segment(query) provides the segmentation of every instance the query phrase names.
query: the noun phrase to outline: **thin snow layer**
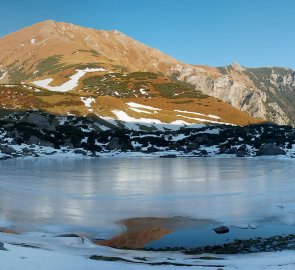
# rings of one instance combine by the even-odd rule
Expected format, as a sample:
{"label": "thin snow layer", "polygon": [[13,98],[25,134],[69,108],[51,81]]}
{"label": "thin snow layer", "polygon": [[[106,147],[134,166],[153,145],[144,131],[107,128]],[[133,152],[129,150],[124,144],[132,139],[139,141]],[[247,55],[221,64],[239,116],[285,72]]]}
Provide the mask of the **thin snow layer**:
{"label": "thin snow layer", "polygon": [[[156,270],[195,269],[199,270],[210,269],[247,270],[259,270],[263,269],[272,270],[278,269],[285,270],[293,270],[295,261],[295,251],[288,251],[250,254],[244,255],[215,255],[205,254],[206,257],[211,257],[211,260],[205,260],[197,256],[184,255],[178,252],[154,252],[140,251],[118,250],[106,247],[96,246],[86,239],[79,238],[63,237],[53,237],[53,235],[43,234],[31,234],[19,236],[0,234],[0,241],[4,242],[8,251],[0,251],[0,269],[19,270],[29,269],[32,270],[50,270],[54,269],[59,270],[79,270],[83,269],[92,270],[102,269],[117,270],[125,269],[132,270]],[[95,255],[107,257],[115,257],[124,259],[131,262],[116,262],[99,260],[99,261],[89,259],[90,255]],[[190,266],[159,265],[159,266],[148,265],[153,263],[166,264],[184,264]],[[23,243],[41,248],[34,248],[18,246],[12,244],[21,244]],[[145,261],[140,260],[139,258],[145,258]]]}
{"label": "thin snow layer", "polygon": [[95,99],[92,97],[87,98],[85,97],[81,97],[81,101],[84,103],[85,107],[90,108],[91,108],[91,104],[95,102]]}
{"label": "thin snow layer", "polygon": [[135,108],[146,109],[148,110],[159,111],[163,109],[153,107],[140,104],[132,102],[128,102],[127,105],[130,107]]}
{"label": "thin snow layer", "polygon": [[54,80],[52,78],[44,79],[45,80],[34,81],[33,84],[35,84],[35,85],[46,89],[51,91],[62,92],[67,92],[74,89],[74,88],[78,86],[79,81],[86,73],[95,72],[100,72],[107,71],[103,68],[87,68],[83,70],[81,70],[77,69],[75,74],[71,76],[69,81],[59,86],[55,86],[53,87],[48,85]]}

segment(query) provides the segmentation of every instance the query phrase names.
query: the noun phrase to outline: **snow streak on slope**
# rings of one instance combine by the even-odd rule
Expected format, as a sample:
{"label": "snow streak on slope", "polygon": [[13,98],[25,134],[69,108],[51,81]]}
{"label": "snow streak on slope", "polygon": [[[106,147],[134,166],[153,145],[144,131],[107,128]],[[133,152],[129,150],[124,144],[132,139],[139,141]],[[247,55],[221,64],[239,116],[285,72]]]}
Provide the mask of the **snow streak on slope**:
{"label": "snow streak on slope", "polygon": [[201,113],[188,111],[180,110],[175,110],[173,111],[183,113],[196,115],[201,116],[203,116],[215,119],[219,119],[221,118],[215,115],[209,114],[208,115]]}
{"label": "snow streak on slope", "polygon": [[129,107],[143,109],[155,111],[159,111],[162,110],[162,109],[149,106],[143,105],[138,103],[132,102],[128,102],[127,104]]}
{"label": "snow streak on slope", "polygon": [[215,121],[210,120],[196,117],[191,117],[180,115],[176,115],[179,117],[180,117],[191,120],[197,121],[210,123],[215,124],[233,125],[235,124],[227,123],[223,122]]}
{"label": "snow streak on slope", "polygon": [[51,78],[50,78],[38,81],[34,81],[33,84],[35,84],[35,85],[46,89],[51,91],[62,92],[67,92],[74,89],[74,88],[78,86],[79,81],[86,73],[95,72],[100,72],[107,71],[103,68],[87,68],[83,70],[75,70],[77,71],[76,74],[75,74],[71,76],[69,81],[59,86],[55,86],[53,87],[48,85],[54,80]]}
{"label": "snow streak on slope", "polygon": [[4,79],[7,74],[7,72],[3,73],[3,74],[0,78],[0,80]]}

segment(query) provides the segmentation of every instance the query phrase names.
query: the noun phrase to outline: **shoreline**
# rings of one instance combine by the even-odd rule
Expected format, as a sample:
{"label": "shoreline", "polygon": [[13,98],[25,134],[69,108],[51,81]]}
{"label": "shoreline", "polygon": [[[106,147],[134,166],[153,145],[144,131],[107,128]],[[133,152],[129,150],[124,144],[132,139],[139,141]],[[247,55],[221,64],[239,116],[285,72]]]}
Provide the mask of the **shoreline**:
{"label": "shoreline", "polygon": [[[167,218],[155,217],[129,218],[113,223],[121,226],[121,230],[110,234],[107,238],[96,238],[95,235],[102,235],[98,230],[96,234],[93,227],[91,232],[83,229],[77,230],[71,230],[71,229],[51,231],[45,230],[26,230],[10,223],[3,224],[0,228],[0,236],[11,236],[16,239],[34,235],[45,235],[55,238],[81,238],[82,242],[86,241],[93,244],[101,247],[103,246],[120,250],[156,252],[179,252],[190,255],[198,255],[206,253],[211,254],[241,254],[278,251],[287,250],[295,250],[295,235],[293,232],[293,225],[289,225],[272,221],[262,223],[257,222],[229,224],[208,219],[199,219],[187,217],[176,216]],[[205,234],[209,241],[204,242],[200,239],[193,245],[183,236],[182,243],[177,244],[180,240],[178,232],[188,231],[191,239],[197,239],[191,228],[199,235]],[[174,238],[174,244],[169,239],[167,244],[156,245],[158,241],[162,242],[162,238],[167,236]],[[228,228],[229,231],[221,234],[212,231],[220,227]],[[274,231],[268,231],[268,225],[272,226],[277,225]],[[22,243],[26,245],[30,243]]]}
{"label": "shoreline", "polygon": [[[122,269],[141,270],[145,270],[150,267],[155,270],[161,270],[164,268],[168,270],[181,269],[189,269],[192,267],[199,270],[211,268],[215,269],[224,268],[231,270],[236,269],[277,269],[283,265],[286,267],[281,269],[293,269],[295,250],[286,250],[271,252],[259,252],[244,254],[216,254],[210,253],[192,254],[176,251],[157,251],[129,250],[115,249],[96,245],[79,237],[56,237],[44,234],[10,235],[6,235],[0,232],[0,244],[3,243],[2,251],[0,249],[0,268],[19,270],[24,269],[37,270],[41,269],[40,263],[49,260],[57,262],[54,268],[58,270],[78,270],[83,268],[88,270],[103,269],[112,269],[117,270]],[[49,266],[42,263],[42,270],[52,270],[52,265]]]}
{"label": "shoreline", "polygon": [[[161,151],[150,153],[130,151],[125,152],[121,151],[105,152],[95,152],[95,153],[81,149],[56,149],[47,147],[41,148],[36,152],[36,155],[20,155],[10,156],[4,155],[0,153],[0,161],[8,160],[31,159],[38,158],[49,159],[53,158],[60,159],[83,159],[104,158],[108,159],[115,158],[113,159],[134,158],[161,158],[165,159],[186,158],[199,158],[218,159],[222,158],[227,159],[233,159],[233,158],[241,160],[246,159],[259,159],[288,160],[295,160],[295,150],[286,151],[286,155],[256,155],[253,153],[243,157],[239,157],[234,154],[221,154],[217,152],[212,152],[208,151],[206,155],[195,154],[191,153],[186,153],[170,150],[172,151]],[[23,148],[28,147],[28,145],[24,145]],[[79,153],[75,153],[76,150]]]}

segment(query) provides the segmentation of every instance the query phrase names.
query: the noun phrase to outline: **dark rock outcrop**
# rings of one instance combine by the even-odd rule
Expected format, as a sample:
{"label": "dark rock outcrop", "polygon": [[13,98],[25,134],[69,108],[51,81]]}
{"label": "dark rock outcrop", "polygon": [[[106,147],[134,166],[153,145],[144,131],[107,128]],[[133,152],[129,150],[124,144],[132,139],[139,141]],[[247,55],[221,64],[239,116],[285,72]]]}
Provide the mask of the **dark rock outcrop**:
{"label": "dark rock outcrop", "polygon": [[286,153],[285,151],[280,148],[280,147],[276,145],[271,143],[266,143],[268,144],[263,144],[260,148],[256,153],[257,156],[270,155],[285,155]]}

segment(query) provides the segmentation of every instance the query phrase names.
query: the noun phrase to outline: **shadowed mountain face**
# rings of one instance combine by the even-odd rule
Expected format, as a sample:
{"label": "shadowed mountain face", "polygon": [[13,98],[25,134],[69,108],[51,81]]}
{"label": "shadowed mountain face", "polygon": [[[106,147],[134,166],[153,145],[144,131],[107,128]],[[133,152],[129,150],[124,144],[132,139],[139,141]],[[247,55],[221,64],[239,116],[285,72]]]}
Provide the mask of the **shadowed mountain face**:
{"label": "shadowed mountain face", "polygon": [[91,114],[123,121],[135,122],[180,123],[184,125],[203,123],[228,123],[242,125],[259,122],[258,119],[273,121],[280,124],[288,124],[293,122],[293,114],[295,103],[293,95],[294,83],[294,71],[287,69],[275,68],[248,69],[235,64],[222,68],[188,65],[143,44],[117,31],[106,31],[90,29],[70,24],[51,21],[45,21],[6,36],[0,39],[0,83],[5,84],[1,86],[1,103],[4,108],[36,109],[58,114],[73,114],[81,116]]}

